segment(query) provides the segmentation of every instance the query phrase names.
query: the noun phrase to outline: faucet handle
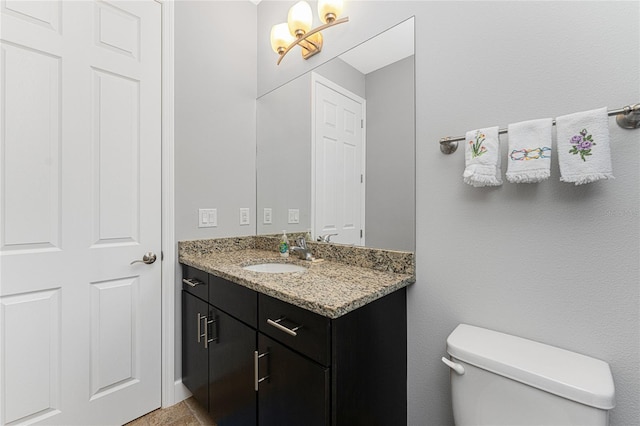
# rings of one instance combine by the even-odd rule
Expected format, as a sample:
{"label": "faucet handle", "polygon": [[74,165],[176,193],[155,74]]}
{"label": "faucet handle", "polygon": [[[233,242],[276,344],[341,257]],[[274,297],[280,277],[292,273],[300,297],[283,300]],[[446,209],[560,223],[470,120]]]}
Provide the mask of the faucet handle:
{"label": "faucet handle", "polygon": [[330,241],[331,236],[336,236],[339,234],[335,233],[330,234],[320,235],[319,235],[316,241],[329,243]]}
{"label": "faucet handle", "polygon": [[307,249],[307,246],[306,241],[304,237],[299,237],[296,241],[299,247],[304,248],[302,249]]}

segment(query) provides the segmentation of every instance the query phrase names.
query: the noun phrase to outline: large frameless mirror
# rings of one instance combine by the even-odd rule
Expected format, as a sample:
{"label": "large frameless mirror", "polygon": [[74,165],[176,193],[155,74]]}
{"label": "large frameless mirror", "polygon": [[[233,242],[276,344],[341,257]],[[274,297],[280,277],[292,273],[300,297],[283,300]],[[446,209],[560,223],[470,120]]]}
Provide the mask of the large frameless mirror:
{"label": "large frameless mirror", "polygon": [[415,251],[415,114],[414,19],[410,18],[307,73],[279,87],[257,99],[257,235],[266,235],[310,231],[313,238],[333,234],[330,242],[396,250]]}

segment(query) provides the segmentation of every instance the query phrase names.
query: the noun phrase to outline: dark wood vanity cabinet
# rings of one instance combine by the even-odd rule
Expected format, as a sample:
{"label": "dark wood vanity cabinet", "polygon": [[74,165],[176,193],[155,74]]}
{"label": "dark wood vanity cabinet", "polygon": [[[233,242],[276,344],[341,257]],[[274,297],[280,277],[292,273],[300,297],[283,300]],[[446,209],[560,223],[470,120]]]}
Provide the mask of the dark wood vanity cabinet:
{"label": "dark wood vanity cabinet", "polygon": [[259,379],[266,378],[258,383],[258,409],[260,425],[331,425],[331,376],[330,336],[331,324],[330,319],[260,293],[258,307],[258,353],[260,357],[258,365]]}
{"label": "dark wood vanity cabinet", "polygon": [[208,407],[209,402],[208,397],[209,388],[208,367],[209,363],[208,350],[204,344],[202,336],[202,323],[208,312],[209,308],[207,303],[187,292],[183,292],[182,301],[182,379],[183,383],[191,392],[196,400],[204,407]]}
{"label": "dark wood vanity cabinet", "polygon": [[[206,408],[218,426],[231,425],[256,425],[256,393],[254,389],[254,353],[256,349],[256,323],[257,295],[253,291],[189,267],[183,267],[182,321],[182,356],[183,382],[202,406]],[[218,306],[224,306],[229,312],[223,310]],[[239,318],[250,322],[251,324],[244,323]]]}
{"label": "dark wood vanity cabinet", "polygon": [[[219,278],[208,275],[206,297],[199,285],[183,284],[183,382],[203,406],[207,408],[218,425],[391,425],[406,425],[406,293],[404,287],[334,320]],[[184,266],[184,277],[188,280],[203,272]],[[198,312],[206,309],[206,320],[200,319],[201,338],[198,345]],[[201,292],[199,297],[194,295],[194,288]],[[207,348],[202,344],[206,334]]]}
{"label": "dark wood vanity cabinet", "polygon": [[319,426],[330,425],[330,369],[313,362],[280,343],[259,332],[259,353],[266,354],[264,362],[259,364],[260,378],[266,377],[265,381],[259,383],[258,398],[258,405],[259,425],[268,425],[272,426],[291,425]]}
{"label": "dark wood vanity cabinet", "polygon": [[255,349],[255,330],[222,311],[212,308],[209,313],[214,317],[217,328],[215,340],[209,347],[209,412],[212,418],[216,420],[217,425],[251,425],[256,424],[256,394],[253,389],[254,369],[252,353]]}

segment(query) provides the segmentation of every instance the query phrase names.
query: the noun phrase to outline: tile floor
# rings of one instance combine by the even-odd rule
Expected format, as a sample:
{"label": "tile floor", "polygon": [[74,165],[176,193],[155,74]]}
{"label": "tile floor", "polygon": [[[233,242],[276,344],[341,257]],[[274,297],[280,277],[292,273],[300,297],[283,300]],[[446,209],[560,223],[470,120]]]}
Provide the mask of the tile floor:
{"label": "tile floor", "polygon": [[158,425],[167,426],[199,426],[201,425],[216,426],[216,423],[209,417],[207,412],[194,401],[193,397],[165,409],[158,409],[146,415],[126,424],[126,426],[154,426]]}

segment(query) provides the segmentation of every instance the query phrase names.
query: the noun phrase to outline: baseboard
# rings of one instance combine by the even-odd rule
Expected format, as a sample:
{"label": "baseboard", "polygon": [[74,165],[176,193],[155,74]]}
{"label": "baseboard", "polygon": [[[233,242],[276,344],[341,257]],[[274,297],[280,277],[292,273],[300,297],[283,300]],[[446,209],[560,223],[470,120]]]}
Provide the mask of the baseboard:
{"label": "baseboard", "polygon": [[191,393],[182,382],[181,379],[175,381],[174,386],[174,403],[178,403],[188,398],[192,395]]}

